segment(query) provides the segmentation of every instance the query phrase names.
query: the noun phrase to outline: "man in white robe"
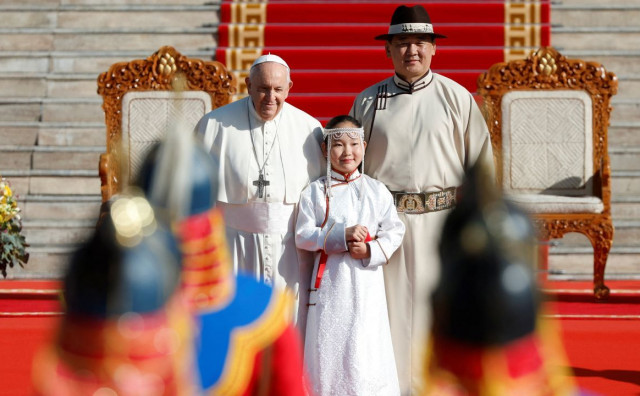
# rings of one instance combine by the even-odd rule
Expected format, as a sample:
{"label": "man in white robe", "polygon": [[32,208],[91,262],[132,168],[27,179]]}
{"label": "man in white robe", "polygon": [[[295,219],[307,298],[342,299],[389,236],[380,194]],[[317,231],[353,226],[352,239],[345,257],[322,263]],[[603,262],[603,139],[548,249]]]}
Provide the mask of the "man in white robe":
{"label": "man in white robe", "polygon": [[395,75],[364,90],[355,100],[350,114],[360,121],[365,129],[365,139],[368,143],[364,173],[384,183],[394,196],[399,216],[407,228],[402,244],[385,268],[385,284],[396,364],[403,395],[422,394],[424,385],[424,362],[431,323],[429,299],[439,277],[439,259],[437,248],[444,219],[455,204],[456,188],[461,185],[465,170],[477,161],[487,161],[493,170],[493,157],[489,133],[484,119],[472,96],[466,89],[455,82],[430,70],[431,60],[436,51],[435,38],[445,37],[435,33],[426,10],[421,6],[410,7],[399,6],[394,13],[388,33],[375,38],[386,41],[385,48],[394,65]]}
{"label": "man in white robe", "polygon": [[[246,80],[249,96],[214,110],[203,117],[195,128],[206,146],[220,162],[218,178],[219,182],[218,205],[222,209],[226,227],[226,234],[235,271],[252,274],[258,279],[277,288],[287,288],[297,296],[300,289],[299,306],[306,308],[308,289],[313,262],[311,255],[296,248],[294,235],[296,208],[302,189],[322,174],[325,162],[320,147],[322,136],[321,124],[313,117],[285,102],[292,84],[289,67],[282,58],[270,54],[259,57],[254,63]],[[305,308],[293,312],[303,333]]]}

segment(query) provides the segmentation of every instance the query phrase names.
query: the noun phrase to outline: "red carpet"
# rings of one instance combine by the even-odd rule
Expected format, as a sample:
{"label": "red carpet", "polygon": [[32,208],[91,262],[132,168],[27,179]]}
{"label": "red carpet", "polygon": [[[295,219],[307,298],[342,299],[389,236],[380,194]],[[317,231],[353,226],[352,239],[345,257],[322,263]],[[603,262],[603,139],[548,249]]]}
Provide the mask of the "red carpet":
{"label": "red carpet", "polygon": [[[288,1],[272,0],[264,3],[266,18],[262,19],[247,20],[246,22],[261,23],[288,23],[294,21],[301,23],[334,23],[338,21],[354,23],[388,23],[393,12],[399,4],[411,5],[416,3],[401,1],[326,1]],[[465,1],[444,1],[423,3],[428,11],[432,21],[439,23],[504,23],[505,14],[504,9],[504,1],[496,0],[467,0]],[[243,7],[237,2],[225,1],[221,7],[221,21],[230,21],[243,13]],[[541,1],[541,23],[549,23],[549,1]]]}
{"label": "red carpet", "polygon": [[568,359],[568,364],[572,370],[574,379],[581,389],[600,395],[640,395],[640,281],[632,280],[612,280],[605,283],[612,289],[608,301],[595,301],[592,292],[592,281],[545,281],[541,283],[545,298],[545,318],[554,322],[559,327]]}
{"label": "red carpet", "polygon": [[[542,285],[545,292],[544,320],[551,321],[561,334],[573,377],[582,390],[601,395],[640,395],[640,281],[606,281],[611,290],[611,296],[607,302],[596,302],[591,293],[591,282],[547,281]],[[60,282],[32,281],[2,281],[0,285],[0,305],[3,309],[0,315],[0,373],[3,380],[0,386],[0,396],[12,396],[29,395],[30,389],[31,361],[37,350],[53,337],[59,316],[52,314],[59,311],[55,296]],[[30,298],[18,298],[18,290]],[[42,313],[50,308],[50,313]]]}
{"label": "red carpet", "polygon": [[[275,0],[252,3],[224,0],[221,5],[220,21],[215,59],[222,62],[239,77],[240,97],[247,92],[243,81],[252,62],[260,55],[269,52],[282,56],[292,68],[293,87],[288,101],[325,123],[332,116],[348,112],[357,93],[392,74],[392,63],[385,55],[383,43],[373,38],[387,31],[391,15],[397,6],[407,2],[399,0],[377,0],[367,1],[331,0],[302,2]],[[449,37],[438,40],[437,52],[432,65],[433,70],[446,75],[465,86],[470,92],[475,92],[477,76],[496,62],[525,57],[525,52],[550,43],[550,0],[519,2],[495,0],[442,0],[424,3],[437,32]]]}
{"label": "red carpet", "polygon": [[560,319],[559,323],[565,348],[573,375],[580,388],[599,395],[613,395],[617,396],[640,395],[640,320],[575,319]]}

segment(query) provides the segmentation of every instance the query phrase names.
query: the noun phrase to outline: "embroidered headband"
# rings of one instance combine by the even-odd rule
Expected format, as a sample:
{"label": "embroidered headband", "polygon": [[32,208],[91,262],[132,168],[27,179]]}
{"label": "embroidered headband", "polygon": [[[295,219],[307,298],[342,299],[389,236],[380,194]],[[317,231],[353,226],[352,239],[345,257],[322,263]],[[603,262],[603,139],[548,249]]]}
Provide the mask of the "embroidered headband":
{"label": "embroidered headband", "polygon": [[331,137],[340,138],[345,134],[351,138],[358,138],[356,137],[364,138],[364,128],[349,127],[347,128],[337,128],[325,129],[323,132],[323,138]]}

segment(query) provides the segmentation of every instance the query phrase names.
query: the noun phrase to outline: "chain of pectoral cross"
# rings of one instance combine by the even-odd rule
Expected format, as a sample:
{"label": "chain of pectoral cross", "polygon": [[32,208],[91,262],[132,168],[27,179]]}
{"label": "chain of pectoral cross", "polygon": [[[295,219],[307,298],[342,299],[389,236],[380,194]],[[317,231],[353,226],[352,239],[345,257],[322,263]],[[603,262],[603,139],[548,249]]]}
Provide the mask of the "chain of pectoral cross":
{"label": "chain of pectoral cross", "polygon": [[[248,109],[249,129],[252,145],[253,151],[257,164],[259,168],[259,176],[257,180],[253,181],[253,185],[257,187],[258,197],[263,198],[266,187],[270,185],[269,181],[265,179],[264,174],[264,169],[274,147],[278,137],[278,130],[279,124],[276,126],[274,139],[272,144],[264,159],[262,166],[260,164],[254,139],[252,126],[251,123],[251,116],[250,109]],[[251,101],[249,101],[249,106],[251,106]]]}

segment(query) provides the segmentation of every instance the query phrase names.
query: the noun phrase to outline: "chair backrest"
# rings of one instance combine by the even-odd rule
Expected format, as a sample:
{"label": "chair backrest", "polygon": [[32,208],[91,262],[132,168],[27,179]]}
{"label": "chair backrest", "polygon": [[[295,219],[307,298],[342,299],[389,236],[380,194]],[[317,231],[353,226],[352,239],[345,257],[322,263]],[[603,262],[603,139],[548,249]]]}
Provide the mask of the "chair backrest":
{"label": "chair backrest", "polygon": [[496,161],[496,172],[506,194],[543,194],[567,196],[597,196],[602,199],[610,194],[609,186],[602,186],[603,173],[609,175],[609,159],[607,151],[607,130],[611,113],[610,98],[617,92],[617,80],[614,74],[606,71],[600,64],[576,59],[567,59],[551,47],[542,47],[526,59],[496,64],[478,78],[478,92],[482,98],[482,108],[489,127]]}
{"label": "chair backrest", "polygon": [[210,110],[229,103],[236,91],[236,79],[220,62],[188,58],[176,51],[173,47],[164,46],[147,58],[114,64],[98,77],[98,92],[103,98],[103,107],[107,131],[106,152],[101,155],[99,168],[103,203],[135,178],[142,162],[150,148],[164,137],[167,129],[179,126],[188,131],[192,131],[199,119]]}
{"label": "chair backrest", "polygon": [[505,193],[510,194],[535,193],[576,196],[591,195],[593,190],[591,178],[594,166],[592,120],[592,99],[584,91],[566,90],[551,91],[512,91],[503,95],[501,107],[502,117],[502,185]]}

